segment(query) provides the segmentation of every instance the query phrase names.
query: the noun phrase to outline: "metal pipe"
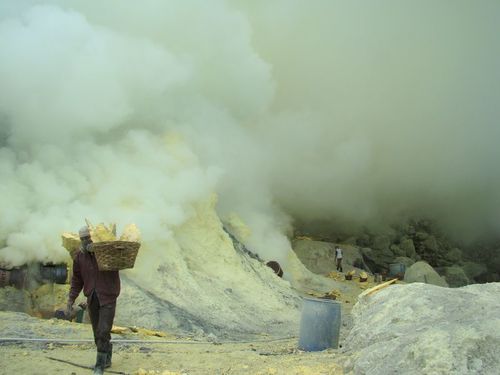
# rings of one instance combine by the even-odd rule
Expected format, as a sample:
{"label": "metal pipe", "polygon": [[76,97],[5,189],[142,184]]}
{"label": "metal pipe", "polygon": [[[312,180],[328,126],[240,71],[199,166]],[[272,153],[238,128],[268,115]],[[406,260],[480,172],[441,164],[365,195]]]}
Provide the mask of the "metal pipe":
{"label": "metal pipe", "polygon": [[[284,341],[297,338],[298,337],[287,337],[283,338],[279,338],[266,340],[240,341],[224,341],[220,342],[200,341],[183,341],[161,340],[156,341],[154,340],[145,340],[129,339],[111,340],[111,342],[119,344],[121,343],[125,344],[129,343],[148,344],[146,343],[155,344],[229,344],[239,344],[265,342]],[[54,343],[94,343],[94,339],[74,339],[42,338],[22,338],[0,337],[0,342],[31,342]]]}

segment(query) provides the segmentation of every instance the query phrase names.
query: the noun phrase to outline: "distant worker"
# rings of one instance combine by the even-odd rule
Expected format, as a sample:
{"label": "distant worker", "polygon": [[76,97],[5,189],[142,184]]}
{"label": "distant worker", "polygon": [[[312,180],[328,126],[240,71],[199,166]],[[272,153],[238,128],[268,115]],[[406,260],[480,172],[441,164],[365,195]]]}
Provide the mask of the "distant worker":
{"label": "distant worker", "polygon": [[73,260],[73,272],[67,305],[66,314],[70,315],[74,302],[82,290],[87,299],[89,316],[91,320],[95,343],[97,347],[97,354],[96,363],[94,369],[94,374],[103,374],[105,368],[110,367],[112,356],[111,331],[115,314],[116,305],[116,301],[120,293],[120,279],[118,271],[99,271],[97,262],[94,254],[92,250],[92,241],[88,227],[80,228],[79,235],[81,242],[80,250]]}
{"label": "distant worker", "polygon": [[342,272],[343,272],[342,264],[343,254],[342,250],[338,245],[337,247],[336,245],[335,250],[336,269],[336,270]]}

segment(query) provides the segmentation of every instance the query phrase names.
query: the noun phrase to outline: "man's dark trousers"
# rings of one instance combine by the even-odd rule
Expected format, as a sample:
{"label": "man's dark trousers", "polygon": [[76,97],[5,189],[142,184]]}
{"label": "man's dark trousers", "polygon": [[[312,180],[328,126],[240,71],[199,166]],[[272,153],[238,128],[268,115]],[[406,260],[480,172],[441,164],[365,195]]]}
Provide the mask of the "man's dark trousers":
{"label": "man's dark trousers", "polygon": [[115,315],[116,303],[107,304],[102,306],[100,305],[99,300],[95,292],[91,296],[88,306],[89,315],[91,320],[95,343],[97,347],[97,352],[107,353],[112,351],[112,344],[110,343],[111,337],[111,331]]}

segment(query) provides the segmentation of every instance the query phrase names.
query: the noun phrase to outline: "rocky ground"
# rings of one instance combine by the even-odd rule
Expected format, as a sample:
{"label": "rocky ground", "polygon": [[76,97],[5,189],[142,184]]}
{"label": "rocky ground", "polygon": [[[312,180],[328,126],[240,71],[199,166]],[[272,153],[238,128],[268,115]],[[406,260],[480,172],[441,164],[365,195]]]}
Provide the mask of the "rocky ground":
{"label": "rocky ground", "polygon": [[[341,349],[330,349],[319,352],[305,352],[298,349],[298,331],[295,336],[280,337],[266,334],[258,335],[250,335],[237,341],[223,341],[212,335],[180,336],[167,333],[165,337],[157,337],[152,334],[136,333],[127,330],[122,334],[113,334],[114,346],[113,366],[111,370],[125,374],[302,374],[343,374],[343,363],[347,358]],[[89,366],[95,359],[95,348],[92,342],[75,343],[53,342],[0,341],[0,360],[2,364],[1,374],[86,374],[91,372],[76,365]],[[0,328],[3,337],[54,339],[91,340],[92,334],[90,325],[74,323],[53,319],[39,319],[20,312],[0,312]],[[346,284],[339,300],[342,304],[342,322],[339,345],[343,346],[351,326],[350,312],[358,294],[373,283],[362,285],[356,281]],[[310,290],[301,294],[305,296],[321,296],[323,292]],[[119,340],[145,340],[145,342],[124,342]],[[73,364],[57,361],[57,359],[71,362]]]}
{"label": "rocky ground", "polygon": [[[335,350],[327,350],[322,352],[308,353],[297,351],[297,339],[280,341],[212,344],[214,343],[187,343],[183,340],[166,344],[115,344],[115,352],[111,370],[126,374],[342,374],[341,355]],[[89,374],[90,370],[77,367],[71,364],[56,361],[49,358],[63,359],[86,366],[91,365],[95,358],[95,350],[91,344],[66,345],[44,344],[24,344],[3,345],[0,350],[0,358],[2,365],[1,374]]]}
{"label": "rocky ground", "polygon": [[[315,352],[305,352],[298,349],[298,336],[282,338],[268,335],[255,336],[235,341],[222,341],[213,336],[182,336],[145,330],[125,329],[113,336],[115,348],[112,371],[123,374],[314,374],[365,374],[369,375],[388,374],[478,374],[495,375],[500,372],[500,320],[498,316],[500,283],[472,285],[461,288],[446,288],[420,283],[407,284],[401,283],[366,296],[341,294],[339,299],[342,303],[342,322],[339,348]],[[2,335],[0,342],[1,374],[90,374],[88,367],[94,362],[95,353],[90,325],[52,319],[44,320],[17,312],[0,312],[0,328]],[[365,286],[357,281],[344,282],[349,284],[349,289],[363,292]],[[48,339],[45,341],[24,341],[20,338]],[[57,342],[65,339],[84,340],[76,342]]]}
{"label": "rocky ground", "polygon": [[[280,279],[259,269],[259,263],[254,264],[250,271],[262,276],[262,283],[280,295],[291,296],[300,302],[300,297],[324,297],[326,292],[336,295],[341,306],[340,348],[308,353],[298,349],[299,323],[296,319],[275,318],[253,326],[254,330],[230,330],[230,325],[212,329],[208,323],[214,321],[209,315],[190,316],[187,310],[170,311],[164,303],[153,310],[140,302],[121,318],[128,323],[113,334],[114,352],[112,371],[122,374],[296,374],[310,375],[331,374],[478,374],[495,375],[500,373],[500,325],[498,296],[500,283],[471,285],[460,288],[448,288],[418,282],[421,275],[426,283],[440,277],[429,265],[419,261],[411,267],[419,266],[412,284],[400,282],[364,297],[365,290],[377,286],[371,274],[367,282],[361,282],[356,275],[352,281],[345,280],[344,273],[325,272],[334,268],[330,254],[333,244],[303,239],[294,246],[298,256],[311,273],[300,270],[304,277],[291,289],[287,289]],[[10,287],[0,289],[0,309],[18,311],[0,311],[0,374],[87,374],[96,357],[90,324],[38,318],[65,301],[68,285],[40,287],[30,293]],[[363,257],[355,246],[344,245],[345,256],[344,272],[353,271],[358,275]],[[162,320],[163,315],[155,320],[145,315],[135,316],[137,312],[161,311],[173,314],[173,318]],[[136,297],[139,289],[125,283],[124,302],[129,288],[137,292],[130,301],[144,301]],[[292,317],[301,312],[294,303],[286,305]],[[186,323],[167,330],[169,321],[180,322],[188,316]],[[143,327],[139,322],[152,322],[148,328],[159,331],[139,329],[131,324]],[[164,301],[148,292],[144,295],[153,301]],[[261,305],[252,322],[264,313]],[[184,330],[188,323],[198,329]],[[245,310],[245,317],[253,313]]]}

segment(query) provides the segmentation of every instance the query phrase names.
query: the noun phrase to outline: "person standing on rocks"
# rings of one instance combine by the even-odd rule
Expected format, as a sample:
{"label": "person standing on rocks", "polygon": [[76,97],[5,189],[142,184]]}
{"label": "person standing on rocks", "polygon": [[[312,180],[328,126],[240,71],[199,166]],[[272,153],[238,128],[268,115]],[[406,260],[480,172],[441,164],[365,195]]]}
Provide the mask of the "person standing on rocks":
{"label": "person standing on rocks", "polygon": [[336,270],[342,272],[343,272],[342,263],[343,256],[343,252],[341,248],[339,246],[335,246],[335,252]]}
{"label": "person standing on rocks", "polygon": [[120,279],[118,271],[99,271],[97,262],[94,254],[92,250],[92,242],[89,229],[86,225],[78,231],[81,242],[80,250],[73,260],[73,271],[66,312],[68,316],[76,299],[82,290],[87,299],[89,315],[91,320],[95,343],[97,348],[97,354],[96,363],[94,369],[94,374],[103,374],[105,368],[110,367],[112,356],[111,331],[115,314],[116,305],[116,301],[120,293]]}

